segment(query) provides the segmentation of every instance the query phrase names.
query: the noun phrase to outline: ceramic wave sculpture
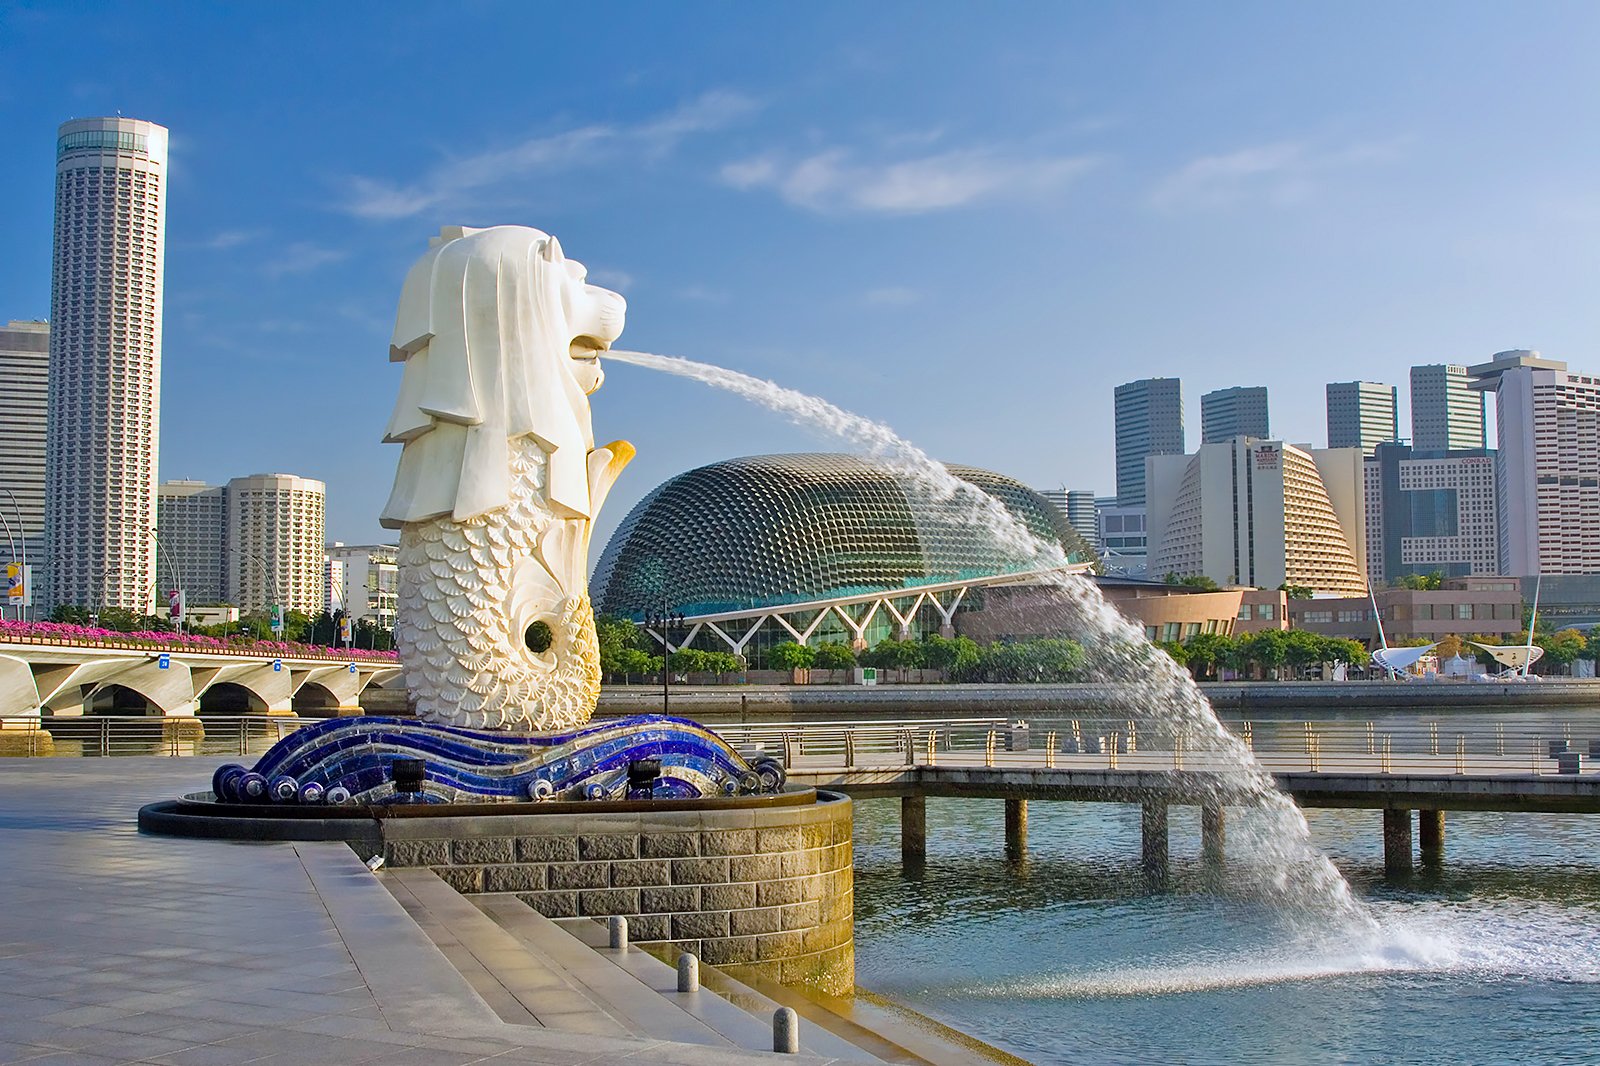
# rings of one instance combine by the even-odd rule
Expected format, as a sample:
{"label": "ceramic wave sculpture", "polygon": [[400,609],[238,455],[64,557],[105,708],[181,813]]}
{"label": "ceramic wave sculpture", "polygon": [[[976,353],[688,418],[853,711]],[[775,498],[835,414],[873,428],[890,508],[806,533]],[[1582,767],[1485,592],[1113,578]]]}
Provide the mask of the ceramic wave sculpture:
{"label": "ceramic wave sculpture", "polygon": [[424,721],[489,729],[565,730],[588,722],[598,699],[601,673],[586,567],[592,523],[617,475],[635,452],[625,440],[595,448],[588,397],[604,380],[598,357],[624,329],[626,304],[619,294],[588,284],[584,267],[565,257],[556,238],[529,227],[503,226],[484,229],[446,227],[410,270],[402,288],[390,359],[405,363],[398,402],[383,439],[403,445],[393,490],[380,521],[400,531],[395,642],[415,713]]}
{"label": "ceramic wave sculpture", "polygon": [[250,770],[234,763],[217,768],[212,780],[214,797],[225,803],[367,804],[394,800],[393,763],[400,758],[422,759],[426,765],[422,791],[410,798],[417,802],[444,803],[564,799],[605,800],[633,798],[628,781],[629,764],[648,759],[658,762],[659,776],[651,790],[651,798],[695,798],[781,792],[786,776],[778,760],[760,756],[752,765],[707,728],[684,719],[653,714],[541,734],[513,734],[420,723],[408,719],[376,717],[333,719],[300,728],[277,743]]}

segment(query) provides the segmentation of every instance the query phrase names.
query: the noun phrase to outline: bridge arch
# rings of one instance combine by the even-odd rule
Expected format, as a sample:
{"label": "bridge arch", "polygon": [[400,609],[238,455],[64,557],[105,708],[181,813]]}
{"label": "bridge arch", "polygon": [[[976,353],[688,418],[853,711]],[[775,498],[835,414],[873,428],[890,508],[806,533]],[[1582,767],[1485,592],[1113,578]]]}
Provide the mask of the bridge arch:
{"label": "bridge arch", "polygon": [[84,702],[84,709],[88,714],[115,716],[161,716],[164,712],[160,705],[137,688],[123,683],[107,682],[93,687]]}
{"label": "bridge arch", "polygon": [[322,683],[308,680],[300,684],[293,695],[291,704],[294,711],[298,713],[306,712],[332,714],[340,708],[341,701],[337,693]]}
{"label": "bridge arch", "polygon": [[198,702],[198,710],[205,713],[224,714],[267,714],[269,707],[265,699],[249,686],[233,682],[222,681],[211,684],[202,693]]}

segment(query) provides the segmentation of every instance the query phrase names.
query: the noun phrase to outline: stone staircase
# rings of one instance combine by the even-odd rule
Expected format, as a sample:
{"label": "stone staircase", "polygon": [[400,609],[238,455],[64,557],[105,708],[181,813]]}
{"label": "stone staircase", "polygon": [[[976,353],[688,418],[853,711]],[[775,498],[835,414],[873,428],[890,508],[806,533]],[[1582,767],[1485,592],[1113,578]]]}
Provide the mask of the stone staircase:
{"label": "stone staircase", "polygon": [[549,920],[509,892],[463,895],[425,868],[382,870],[380,880],[483,1000],[504,1022],[586,1034],[643,1038],[747,1052],[771,1052],[773,1012],[781,1006],[793,1007],[801,1017],[801,1055],[817,1061],[954,1065],[997,1061],[960,1042],[931,1035],[926,1027],[906,1025],[869,1004],[837,1014],[796,992],[774,985],[758,990],[702,965],[700,992],[678,993],[675,968],[641,949],[611,950],[606,927],[591,919]]}

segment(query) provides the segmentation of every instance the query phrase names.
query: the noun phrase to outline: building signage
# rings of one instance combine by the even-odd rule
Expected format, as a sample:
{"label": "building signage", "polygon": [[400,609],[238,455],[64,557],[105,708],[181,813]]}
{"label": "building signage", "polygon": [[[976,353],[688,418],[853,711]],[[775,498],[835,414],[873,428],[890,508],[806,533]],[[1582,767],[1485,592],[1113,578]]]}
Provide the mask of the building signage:
{"label": "building signage", "polygon": [[1270,446],[1264,446],[1256,449],[1256,469],[1276,469],[1279,464],[1279,453],[1277,448]]}

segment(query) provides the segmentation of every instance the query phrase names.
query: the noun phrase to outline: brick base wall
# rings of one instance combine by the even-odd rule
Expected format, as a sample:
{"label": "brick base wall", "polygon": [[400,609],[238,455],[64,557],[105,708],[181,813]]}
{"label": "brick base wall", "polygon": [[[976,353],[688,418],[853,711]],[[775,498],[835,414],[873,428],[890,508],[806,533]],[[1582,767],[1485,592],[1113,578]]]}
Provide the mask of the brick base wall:
{"label": "brick base wall", "polygon": [[427,866],[462,893],[511,892],[548,917],[625,915],[635,943],[662,945],[669,956],[685,950],[737,978],[756,976],[845,995],[854,989],[852,807],[848,798],[823,792],[814,805],[631,813],[523,814],[477,818],[388,819],[383,826],[386,862],[393,866]]}

